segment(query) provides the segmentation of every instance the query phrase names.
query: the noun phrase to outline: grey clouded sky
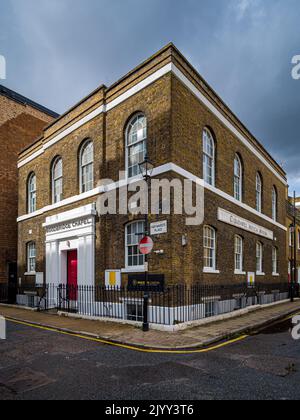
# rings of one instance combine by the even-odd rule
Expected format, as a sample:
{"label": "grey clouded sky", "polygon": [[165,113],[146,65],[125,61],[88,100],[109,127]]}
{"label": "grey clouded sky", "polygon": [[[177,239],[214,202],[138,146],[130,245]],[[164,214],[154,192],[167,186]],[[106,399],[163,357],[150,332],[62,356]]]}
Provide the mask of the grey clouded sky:
{"label": "grey clouded sky", "polygon": [[60,113],[64,111],[102,83],[109,85],[170,41],[174,42],[177,46],[275,158],[288,172],[291,189],[295,188],[300,196],[300,81],[291,79],[292,57],[300,54],[300,0],[89,0],[0,0],[0,53],[7,59],[7,79],[3,84]]}

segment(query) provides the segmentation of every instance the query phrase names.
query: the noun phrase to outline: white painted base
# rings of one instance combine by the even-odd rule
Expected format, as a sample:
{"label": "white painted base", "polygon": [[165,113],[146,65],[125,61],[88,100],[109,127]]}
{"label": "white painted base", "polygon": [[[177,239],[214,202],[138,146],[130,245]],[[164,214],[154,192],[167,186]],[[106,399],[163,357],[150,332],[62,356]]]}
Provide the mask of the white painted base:
{"label": "white painted base", "polygon": [[[152,316],[152,309],[157,311],[158,308],[149,307],[149,318],[150,328],[154,330],[163,331],[174,332],[225,320],[238,317],[261,309],[268,308],[289,302],[289,299],[284,299],[278,302],[266,303],[259,305],[250,306],[239,310],[234,310],[236,302],[234,301],[212,302],[211,303],[218,312],[218,315],[209,317],[205,317],[205,305],[196,305],[193,307],[172,308],[162,307],[160,309],[159,319],[163,320],[164,313],[169,325],[157,324]],[[122,304],[109,304],[94,302],[93,313],[80,313],[80,304],[78,307],[79,310],[77,314],[63,312],[59,312],[59,315],[73,318],[115,323],[139,326],[141,326],[143,322],[131,321],[127,320],[126,307]],[[114,318],[109,315],[109,305],[115,305],[120,305],[119,310],[120,318]],[[176,324],[175,321],[180,323],[180,318],[185,320],[196,308],[197,314],[203,317],[202,318]],[[112,312],[112,307],[110,306],[112,313],[116,313],[116,306]],[[174,325],[171,325],[171,319],[173,319]],[[178,318],[178,312],[182,316]],[[198,311],[202,309],[202,314]],[[270,299],[267,299],[263,302],[266,302]]]}

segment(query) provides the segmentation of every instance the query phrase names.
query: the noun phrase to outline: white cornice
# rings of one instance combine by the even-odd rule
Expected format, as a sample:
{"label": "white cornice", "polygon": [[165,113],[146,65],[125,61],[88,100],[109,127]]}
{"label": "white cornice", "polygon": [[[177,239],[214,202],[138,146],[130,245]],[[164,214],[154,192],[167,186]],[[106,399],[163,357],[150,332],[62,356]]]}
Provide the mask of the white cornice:
{"label": "white cornice", "polygon": [[237,129],[209,100],[174,64],[169,63],[146,78],[106,105],[101,106],[45,143],[40,151],[34,153],[18,163],[18,168],[22,167],[39,156],[44,153],[44,151],[64,138],[71,133],[96,117],[104,112],[108,112],[120,104],[158,80],[165,75],[171,72],[197,97],[199,101],[203,103],[243,144],[281,181],[285,185],[287,185],[287,181],[268,161],[251,143],[248,139],[241,134]]}
{"label": "white cornice", "polygon": [[[258,212],[251,207],[237,200],[230,195],[218,189],[207,184],[200,178],[187,171],[173,163],[169,163],[154,169],[152,177],[156,177],[169,172],[173,172],[200,185],[202,185],[208,190],[224,199],[271,224],[280,228],[286,231],[287,228],[264,214]],[[101,194],[105,192],[112,191],[141,180],[143,176],[138,176],[131,179],[126,179],[105,186],[100,186],[86,193],[71,197],[53,205],[47,206],[33,213],[21,216],[16,220],[19,222],[25,221],[52,211],[87,199]]]}
{"label": "white cornice", "polygon": [[280,181],[287,185],[287,182],[276,170],[258,150],[245,138],[225,116],[205,97],[185,75],[174,65],[172,65],[172,71],[179,79],[199,100],[231,131],[251,152],[270,170],[278,177]]}

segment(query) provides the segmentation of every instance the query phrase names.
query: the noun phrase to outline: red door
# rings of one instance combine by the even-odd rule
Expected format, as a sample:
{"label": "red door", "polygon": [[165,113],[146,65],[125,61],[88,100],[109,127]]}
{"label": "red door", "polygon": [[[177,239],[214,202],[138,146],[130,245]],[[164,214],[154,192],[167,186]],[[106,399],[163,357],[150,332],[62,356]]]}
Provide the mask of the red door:
{"label": "red door", "polygon": [[78,274],[78,263],[77,250],[73,250],[75,251],[69,251],[68,254],[68,261],[67,265],[68,269],[68,276],[67,280],[68,290],[68,298],[71,300],[76,301],[77,299]]}

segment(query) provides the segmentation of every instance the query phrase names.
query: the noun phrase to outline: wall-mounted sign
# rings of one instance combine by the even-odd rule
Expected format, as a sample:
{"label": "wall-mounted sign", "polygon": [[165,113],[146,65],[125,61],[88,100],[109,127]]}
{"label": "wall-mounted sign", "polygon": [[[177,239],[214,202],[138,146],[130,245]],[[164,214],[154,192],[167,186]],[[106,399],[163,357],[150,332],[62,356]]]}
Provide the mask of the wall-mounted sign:
{"label": "wall-mounted sign", "polygon": [[90,225],[92,225],[93,221],[93,219],[89,217],[90,218],[84,218],[72,221],[73,222],[68,222],[46,227],[47,234],[51,233],[55,233],[59,232],[66,231]]}
{"label": "wall-mounted sign", "polygon": [[149,238],[148,236],[143,238],[142,238],[139,244],[139,249],[140,253],[144,255],[148,255],[152,252],[154,245],[153,241],[150,236]]}
{"label": "wall-mounted sign", "polygon": [[157,222],[151,223],[150,227],[151,231],[151,236],[156,235],[164,234],[168,232],[168,225],[167,221],[160,221],[162,222]]}
{"label": "wall-mounted sign", "polygon": [[218,211],[218,220],[220,221],[239,228],[243,230],[247,231],[259,236],[264,237],[271,240],[274,240],[274,233],[271,231],[265,228],[255,224],[232,213],[225,210],[219,208]]}
{"label": "wall-mounted sign", "polygon": [[105,275],[105,286],[107,289],[114,288],[121,288],[121,270],[106,270]]}
{"label": "wall-mounted sign", "polygon": [[248,287],[254,287],[255,285],[255,273],[253,273],[249,272],[247,278]]}
{"label": "wall-mounted sign", "polygon": [[[159,292],[163,292],[164,290],[165,283],[165,279],[164,275],[149,274],[148,277],[147,291]],[[146,287],[145,286],[145,275],[143,274],[138,274],[134,275],[134,274],[128,276],[128,291],[145,291]]]}
{"label": "wall-mounted sign", "polygon": [[37,272],[36,275],[36,286],[43,286],[44,282],[44,273],[42,272]]}

